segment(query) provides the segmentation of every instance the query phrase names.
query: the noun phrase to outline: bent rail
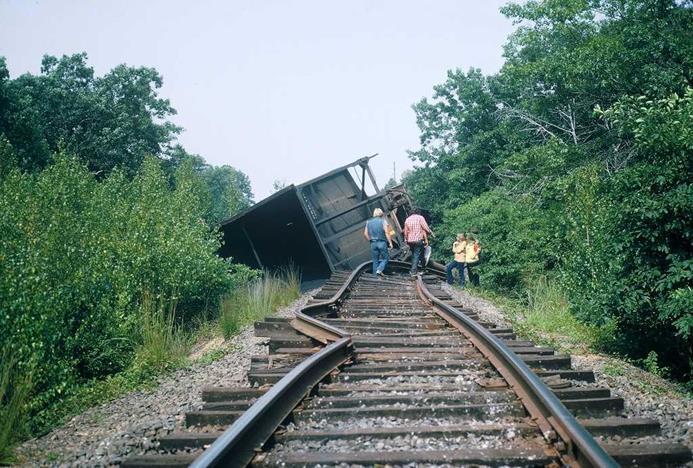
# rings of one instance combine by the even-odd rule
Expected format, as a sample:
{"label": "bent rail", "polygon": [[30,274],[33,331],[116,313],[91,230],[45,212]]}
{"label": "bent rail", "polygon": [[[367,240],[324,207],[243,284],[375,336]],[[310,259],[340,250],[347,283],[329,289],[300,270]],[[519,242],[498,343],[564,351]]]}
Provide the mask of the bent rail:
{"label": "bent rail", "polygon": [[336,293],[329,299],[309,305],[303,308],[299,312],[295,313],[295,317],[291,322],[292,327],[299,332],[304,334],[324,344],[338,340],[349,335],[346,331],[325,323],[312,316],[322,312],[328,311],[337,305],[353,285],[361,273],[371,265],[371,262],[364,262],[352,271],[348,278]]}
{"label": "bent rail", "polygon": [[252,460],[257,448],[261,447],[283,421],[313,387],[337,367],[351,357],[354,349],[350,337],[345,337],[331,344],[302,362],[285,376],[265,394],[261,397],[189,466],[197,468],[217,466],[244,467]]}
{"label": "bent rail", "polygon": [[[312,388],[339,366],[353,356],[354,350],[350,335],[345,331],[321,321],[310,315],[328,311],[340,302],[356,281],[361,273],[371,266],[371,261],[363,263],[353,270],[345,282],[335,294],[328,300],[309,305],[296,313],[292,325],[295,329],[327,345],[326,347],[303,361],[275,384],[268,392],[261,397],[193,462],[190,466],[196,468],[205,468],[215,466],[244,467],[251,462],[256,452]],[[397,269],[409,269],[409,263],[394,261],[389,264]]]}
{"label": "bent rail", "polygon": [[[348,336],[347,332],[316,319],[313,315],[328,311],[339,303],[364,271],[371,267],[372,261],[367,261],[355,268],[341,287],[330,299],[306,306],[301,311],[296,313],[294,318],[291,322],[292,327],[299,332],[304,334],[324,344],[338,340],[343,337]],[[398,261],[390,261],[388,267],[393,269],[408,270],[410,266],[409,263]],[[443,273],[434,268],[429,271],[442,277]]]}
{"label": "bent rail", "polygon": [[362,273],[372,264],[370,260],[359,265],[352,271],[347,279],[337,292],[329,299],[323,301],[308,305],[302,309],[300,313],[307,315],[312,315],[329,310],[331,307],[335,307],[353,285],[358,278],[358,276]]}
{"label": "bent rail", "polygon": [[[353,285],[361,274],[371,266],[372,261],[366,261],[358,266],[352,271],[347,279],[342,286],[330,299],[312,304],[305,307],[299,313],[312,316],[318,313],[327,311],[332,307],[336,306]],[[407,271],[410,267],[410,263],[396,260],[391,260],[388,264],[388,268],[394,268]],[[444,266],[441,267],[441,264],[435,262],[428,267],[428,271],[439,276],[444,277]]]}
{"label": "bent rail", "polygon": [[353,344],[348,333],[308,315],[307,312],[316,313],[327,310],[337,305],[359,276],[372,262],[365,262],[353,270],[343,285],[330,299],[307,306],[297,313],[291,325],[299,331],[327,345],[326,347],[303,361],[275,384],[269,391],[260,398],[189,466],[196,468],[205,468],[215,466],[244,467],[250,463],[255,454],[255,450],[263,445],[282,422],[314,386],[353,355]]}
{"label": "bent rail", "polygon": [[[419,275],[417,279],[417,289],[421,297],[434,305],[438,314],[465,335],[496,368],[516,393],[548,441],[553,442],[558,451],[562,453],[564,461],[571,466],[586,467],[619,467],[616,462],[563,405],[558,398],[544,383],[516,354],[485,328],[456,309],[446,304],[432,294]],[[563,443],[557,441],[558,436]]]}

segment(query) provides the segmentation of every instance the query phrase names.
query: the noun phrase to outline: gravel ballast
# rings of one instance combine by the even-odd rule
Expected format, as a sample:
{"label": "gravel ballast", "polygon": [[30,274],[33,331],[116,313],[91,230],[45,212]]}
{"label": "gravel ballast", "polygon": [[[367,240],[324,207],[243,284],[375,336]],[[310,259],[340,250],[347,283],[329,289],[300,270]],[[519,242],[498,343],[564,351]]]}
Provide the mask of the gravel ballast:
{"label": "gravel ballast", "polygon": [[[625,402],[625,416],[632,417],[653,418],[659,420],[662,428],[661,437],[653,438],[660,440],[665,437],[670,442],[683,443],[693,450],[693,400],[676,389],[675,385],[651,373],[645,371],[623,360],[598,354],[582,353],[571,351],[573,368],[577,370],[591,370],[595,373],[596,385],[610,388],[613,395],[622,397]],[[490,302],[470,294],[466,291],[446,285],[442,287],[466,308],[478,313],[480,320],[489,322],[501,327],[512,326],[503,311]]]}
{"label": "gravel ballast", "polygon": [[[252,355],[267,354],[266,338],[255,338],[252,326],[247,326],[237,335],[227,341],[226,346],[230,351],[223,358],[206,365],[196,364],[161,377],[155,389],[148,391],[138,391],[127,394],[111,402],[92,408],[73,418],[65,424],[42,437],[27,441],[17,448],[17,454],[24,466],[100,466],[117,464],[130,454],[140,452],[153,446],[155,439],[183,427],[184,413],[202,408],[201,389],[208,386],[249,386],[246,375]],[[311,291],[273,315],[287,318],[304,306],[315,291]]]}
{"label": "gravel ballast", "polygon": [[297,453],[318,451],[331,453],[338,452],[369,451],[374,450],[391,452],[417,450],[435,450],[440,451],[474,449],[502,449],[511,446],[518,451],[520,447],[533,447],[538,449],[544,447],[544,441],[526,440],[509,429],[500,436],[475,435],[459,436],[423,437],[414,433],[392,437],[363,437],[347,440],[343,439],[328,440],[294,441],[279,446],[275,449],[275,453],[286,451]]}
{"label": "gravel ballast", "polygon": [[[266,338],[256,338],[250,325],[224,344],[232,350],[219,360],[207,365],[197,364],[162,377],[154,390],[130,393],[109,403],[90,409],[43,437],[28,441],[17,449],[24,466],[101,466],[116,465],[128,456],[155,446],[155,439],[183,428],[184,413],[202,408],[201,389],[207,386],[249,386],[246,375],[252,355],[267,354]],[[614,395],[623,397],[626,405],[625,416],[658,419],[662,426],[662,436],[650,439],[684,443],[693,449],[693,401],[680,393],[671,383],[620,360],[595,354],[571,353],[574,369],[594,370],[598,386],[609,387]],[[410,425],[470,424],[467,418],[417,419],[413,420],[390,417],[373,417],[340,421],[310,420],[303,423],[303,429],[339,429],[359,427],[370,428]],[[412,385],[456,385],[462,388],[473,388],[477,379],[490,375],[487,370],[469,369],[461,376],[393,376],[388,378],[359,381],[359,385],[383,385],[382,393],[387,394],[393,386]],[[399,438],[376,438],[322,445],[316,442],[310,449],[323,451],[346,451],[355,446],[370,444],[376,450],[402,450],[408,446],[432,448],[438,443],[435,438],[423,437],[412,440],[413,435]],[[490,302],[446,285],[445,289],[467,309],[478,313],[481,320],[505,327],[512,325],[503,312]],[[443,439],[449,444],[462,448],[476,445],[496,447],[492,437],[475,437]],[[278,312],[276,316],[290,316],[307,302],[310,296],[306,294],[297,301]],[[517,421],[510,418],[503,420],[491,419],[477,423],[504,422],[511,425]],[[300,450],[300,444],[293,442],[281,447],[293,451]],[[506,436],[505,443],[516,443],[515,437]],[[291,423],[287,431],[298,430]]]}

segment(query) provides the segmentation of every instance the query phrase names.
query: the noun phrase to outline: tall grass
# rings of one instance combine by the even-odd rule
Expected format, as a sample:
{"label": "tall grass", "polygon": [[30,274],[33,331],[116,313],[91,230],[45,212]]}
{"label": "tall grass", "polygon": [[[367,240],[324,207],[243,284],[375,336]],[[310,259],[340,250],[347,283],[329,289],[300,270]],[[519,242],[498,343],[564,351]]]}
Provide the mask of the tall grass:
{"label": "tall grass", "polygon": [[0,465],[10,464],[14,462],[13,447],[24,433],[26,428],[26,412],[28,401],[32,388],[32,377],[31,372],[22,371],[18,368],[16,359],[12,357],[8,351],[4,350],[0,356],[2,360],[0,364]]}
{"label": "tall grass", "polygon": [[529,285],[521,296],[511,297],[485,289],[475,290],[473,294],[478,294],[496,304],[505,312],[513,327],[521,336],[543,344],[553,346],[564,350],[585,351],[596,346],[600,333],[598,328],[580,322],[572,313],[565,294],[557,284],[545,276],[541,276],[527,282]]}
{"label": "tall grass", "polygon": [[273,272],[265,271],[262,276],[237,289],[220,301],[220,326],[224,337],[228,338],[237,333],[243,326],[265,317],[279,308],[288,304],[300,296],[300,276],[295,268],[288,267]]}
{"label": "tall grass", "polygon": [[546,276],[541,276],[534,281],[526,291],[525,301],[527,305],[520,328],[548,342],[567,348],[589,348],[593,346],[597,337],[596,329],[581,322],[570,312],[568,302],[564,293],[557,284],[551,281]]}
{"label": "tall grass", "polygon": [[155,384],[157,375],[178,368],[186,364],[192,340],[189,332],[185,331],[177,322],[177,303],[175,299],[159,296],[144,292],[139,306],[138,325],[129,339],[134,343],[134,359],[129,367],[115,375],[94,379],[72,388],[57,401],[31,416],[35,434],[42,434],[88,408],[116,398],[132,390],[148,388]]}
{"label": "tall grass", "polygon": [[136,349],[136,364],[145,369],[158,372],[181,365],[185,362],[190,346],[190,339],[181,327],[176,325],[176,300],[162,297],[155,297],[150,293],[144,293],[140,308],[141,313],[140,317],[141,321],[139,344]]}

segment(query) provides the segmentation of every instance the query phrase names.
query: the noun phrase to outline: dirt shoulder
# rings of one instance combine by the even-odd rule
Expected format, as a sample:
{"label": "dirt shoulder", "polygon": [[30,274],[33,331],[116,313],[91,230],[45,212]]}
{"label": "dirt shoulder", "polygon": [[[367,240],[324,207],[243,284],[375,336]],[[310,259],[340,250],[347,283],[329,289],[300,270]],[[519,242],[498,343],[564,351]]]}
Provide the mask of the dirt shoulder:
{"label": "dirt shoulder", "polygon": [[[610,388],[613,394],[625,399],[625,417],[640,417],[653,418],[660,421],[664,438],[683,443],[693,449],[693,399],[688,395],[680,391],[675,384],[660,377],[637,367],[624,360],[587,351],[587,346],[575,347],[571,339],[566,338],[566,343],[570,343],[572,362],[575,369],[594,370],[597,386]],[[466,308],[477,312],[482,320],[504,327],[512,326],[509,315],[491,302],[462,290],[445,285],[445,289]],[[551,341],[556,341],[556,334],[549,337]]]}

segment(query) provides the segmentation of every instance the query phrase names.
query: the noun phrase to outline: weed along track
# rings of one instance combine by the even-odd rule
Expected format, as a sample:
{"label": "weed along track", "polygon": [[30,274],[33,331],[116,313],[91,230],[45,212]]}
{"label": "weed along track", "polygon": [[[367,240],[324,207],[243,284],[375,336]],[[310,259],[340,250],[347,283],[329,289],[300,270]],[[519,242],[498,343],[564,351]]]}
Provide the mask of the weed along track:
{"label": "weed along track", "polygon": [[123,466],[286,466],[533,466],[681,466],[692,461],[689,448],[658,438],[659,424],[656,420],[621,417],[624,400],[595,385],[593,372],[572,370],[570,357],[516,338],[511,328],[494,328],[458,306],[440,287],[440,278],[433,276],[410,278],[404,274],[404,265],[393,262],[394,273],[381,279],[368,273],[370,262],[349,273],[337,272],[294,320],[271,318],[256,324],[256,334],[269,337],[269,355],[254,357],[247,377],[253,388],[209,388],[204,392],[205,408],[186,416],[187,431],[175,433],[159,440],[158,451],[127,459]]}

